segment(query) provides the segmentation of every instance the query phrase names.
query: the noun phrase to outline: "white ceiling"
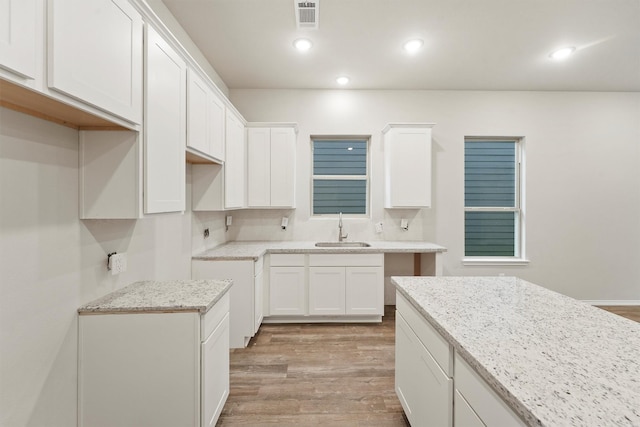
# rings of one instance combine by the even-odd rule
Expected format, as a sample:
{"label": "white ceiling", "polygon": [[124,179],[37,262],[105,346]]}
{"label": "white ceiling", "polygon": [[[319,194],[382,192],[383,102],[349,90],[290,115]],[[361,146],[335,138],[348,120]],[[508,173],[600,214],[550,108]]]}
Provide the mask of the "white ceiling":
{"label": "white ceiling", "polygon": [[[338,87],[334,78],[343,74],[352,78],[348,88],[363,89],[504,90],[640,91],[640,0],[319,0],[319,30],[296,30],[293,0],[162,0],[201,50],[229,88],[325,89]],[[550,61],[548,54],[554,49],[573,45],[578,49],[568,60],[561,62]],[[403,51],[402,43],[412,37],[422,38],[426,44],[418,54],[411,56]],[[299,36],[313,40],[314,47],[304,55],[296,51],[291,44]]]}

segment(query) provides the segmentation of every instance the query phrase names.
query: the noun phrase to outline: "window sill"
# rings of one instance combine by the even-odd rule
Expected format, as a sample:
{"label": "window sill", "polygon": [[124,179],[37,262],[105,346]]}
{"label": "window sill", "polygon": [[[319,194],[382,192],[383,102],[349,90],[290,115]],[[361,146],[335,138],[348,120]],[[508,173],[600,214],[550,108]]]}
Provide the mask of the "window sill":
{"label": "window sill", "polygon": [[462,264],[466,266],[524,266],[528,265],[530,261],[528,259],[511,257],[469,257],[464,259],[463,257]]}

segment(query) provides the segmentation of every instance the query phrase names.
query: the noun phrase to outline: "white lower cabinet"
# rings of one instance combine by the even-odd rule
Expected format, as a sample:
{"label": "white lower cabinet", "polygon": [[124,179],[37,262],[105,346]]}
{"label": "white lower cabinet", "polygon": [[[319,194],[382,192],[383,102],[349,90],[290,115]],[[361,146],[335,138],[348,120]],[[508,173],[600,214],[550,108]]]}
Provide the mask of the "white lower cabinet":
{"label": "white lower cabinet", "polygon": [[485,425],[457,389],[454,394],[454,417],[456,425],[460,426],[469,427],[485,427]]}
{"label": "white lower cabinet", "polygon": [[204,315],[196,312],[104,314],[79,315],[78,368],[78,423],[79,427],[112,426],[206,426],[215,425],[229,392],[229,294],[227,293]]}
{"label": "white lower cabinet", "polygon": [[[472,415],[475,415],[480,426],[495,427],[510,426],[517,427],[526,425],[515,413],[478,374],[473,368],[456,353],[455,356],[455,387],[458,400],[467,404],[467,408],[462,404],[460,409],[462,420],[465,416],[474,419]],[[467,424],[459,423],[456,417],[456,425],[466,427]]]}
{"label": "white lower cabinet", "polygon": [[[402,296],[398,294],[397,299],[396,328],[396,372],[395,385],[396,393],[410,422],[413,427],[426,426],[449,427],[453,425],[453,380],[450,375],[447,356],[442,367],[436,359],[442,352],[442,343],[432,337],[425,320],[420,319]],[[444,350],[450,352],[449,346],[445,344]]]}
{"label": "white lower cabinet", "polygon": [[309,254],[309,315],[384,315],[384,289],[383,254]]}
{"label": "white lower cabinet", "polygon": [[345,278],[346,276],[344,267],[309,267],[309,314],[314,315],[338,315],[345,314]]}
{"label": "white lower cabinet", "polygon": [[245,348],[250,339],[254,336],[262,322],[263,310],[263,273],[263,258],[261,257],[257,260],[192,260],[192,279],[233,279],[233,285],[229,292],[231,296],[230,321],[230,348]]}
{"label": "white lower cabinet", "polygon": [[268,305],[269,309],[267,314],[271,316],[281,316],[302,315],[306,314],[306,303],[307,297],[306,292],[305,269],[305,255],[295,254],[270,254],[269,281],[269,294]]}
{"label": "white lower cabinet", "polygon": [[395,387],[397,395],[412,427],[426,426],[483,427],[526,426],[523,422],[475,371],[453,349],[439,332],[434,329],[403,295],[396,293],[396,348]]}

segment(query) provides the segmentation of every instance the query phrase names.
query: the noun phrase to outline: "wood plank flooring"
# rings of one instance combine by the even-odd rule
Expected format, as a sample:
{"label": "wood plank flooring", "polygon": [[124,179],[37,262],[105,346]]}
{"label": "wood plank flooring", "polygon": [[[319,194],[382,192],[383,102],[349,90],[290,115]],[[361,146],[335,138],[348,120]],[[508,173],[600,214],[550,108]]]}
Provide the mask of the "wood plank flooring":
{"label": "wood plank flooring", "polygon": [[597,306],[600,308],[635,321],[640,323],[640,306]]}
{"label": "wood plank flooring", "polygon": [[[231,353],[230,395],[216,426],[315,426],[323,424],[333,426],[409,427],[394,390],[395,307],[387,306],[382,324],[305,324],[277,325],[263,324],[246,349],[234,349]],[[618,307],[601,308],[640,322],[640,307]]]}
{"label": "wood plank flooring", "polygon": [[337,426],[405,427],[409,425],[394,391],[395,327],[395,307],[388,305],[382,324],[326,324],[262,325],[258,333],[245,349],[234,349],[231,353],[230,395],[216,426],[281,426],[285,425],[308,426],[326,425]]}

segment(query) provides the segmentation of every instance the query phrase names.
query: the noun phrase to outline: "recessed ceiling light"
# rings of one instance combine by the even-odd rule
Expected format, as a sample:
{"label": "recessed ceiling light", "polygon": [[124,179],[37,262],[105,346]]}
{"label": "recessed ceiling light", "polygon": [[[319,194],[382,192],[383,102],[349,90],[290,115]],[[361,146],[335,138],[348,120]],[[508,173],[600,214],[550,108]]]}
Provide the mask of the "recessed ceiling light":
{"label": "recessed ceiling light", "polygon": [[301,52],[305,52],[312,48],[312,43],[309,39],[301,38],[296,40],[295,40],[293,44],[296,49]]}
{"label": "recessed ceiling light", "polygon": [[423,40],[419,39],[414,39],[406,42],[403,46],[405,50],[409,53],[416,53],[422,47],[424,43]]}
{"label": "recessed ceiling light", "polygon": [[350,81],[349,77],[343,76],[341,76],[336,79],[336,82],[341,85],[346,85]]}
{"label": "recessed ceiling light", "polygon": [[549,55],[550,58],[556,60],[560,60],[568,58],[571,54],[573,54],[576,49],[575,47],[567,47],[560,49],[553,52]]}

